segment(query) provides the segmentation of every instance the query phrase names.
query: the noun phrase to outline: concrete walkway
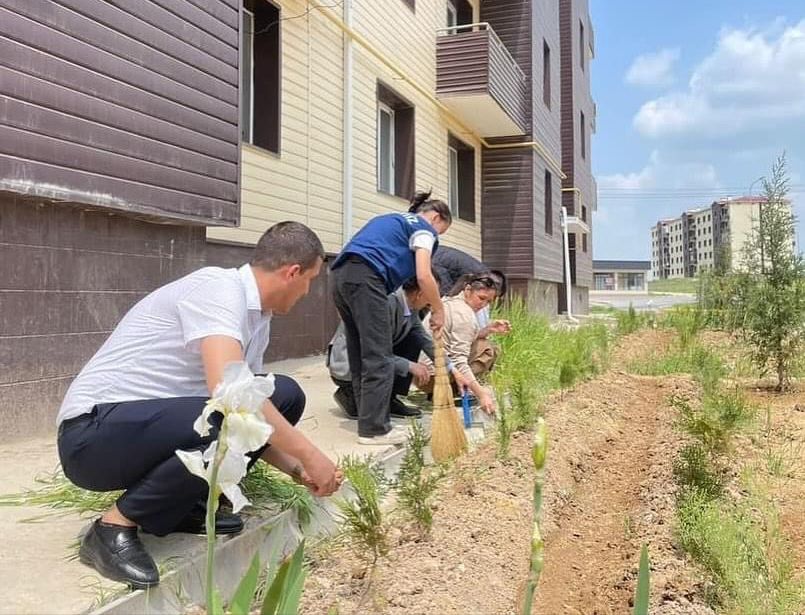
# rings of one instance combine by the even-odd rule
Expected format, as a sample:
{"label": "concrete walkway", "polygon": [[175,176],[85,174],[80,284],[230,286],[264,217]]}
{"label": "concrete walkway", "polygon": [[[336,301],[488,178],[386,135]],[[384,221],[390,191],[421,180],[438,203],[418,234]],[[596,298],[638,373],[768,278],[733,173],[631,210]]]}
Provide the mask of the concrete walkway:
{"label": "concrete walkway", "polygon": [[[76,560],[68,559],[77,552],[72,546],[91,519],[72,514],[48,517],[36,523],[23,522],[28,518],[37,517],[56,511],[37,507],[0,507],[0,534],[3,538],[3,545],[0,549],[0,575],[6,588],[5,597],[0,603],[0,613],[19,614],[82,613],[97,607],[100,601],[108,602],[111,596],[125,593],[124,586],[106,580]],[[356,423],[343,417],[332,399],[333,386],[324,365],[323,356],[274,363],[266,367],[272,372],[289,374],[297,379],[307,394],[307,411],[300,427],[317,445],[334,458],[349,454],[387,456],[393,447],[357,445]],[[0,445],[0,494],[16,493],[28,488],[37,488],[35,478],[52,472],[59,465],[54,436]],[[205,538],[185,535],[173,535],[162,539],[146,536],[146,542],[159,561],[168,563],[204,553]]]}

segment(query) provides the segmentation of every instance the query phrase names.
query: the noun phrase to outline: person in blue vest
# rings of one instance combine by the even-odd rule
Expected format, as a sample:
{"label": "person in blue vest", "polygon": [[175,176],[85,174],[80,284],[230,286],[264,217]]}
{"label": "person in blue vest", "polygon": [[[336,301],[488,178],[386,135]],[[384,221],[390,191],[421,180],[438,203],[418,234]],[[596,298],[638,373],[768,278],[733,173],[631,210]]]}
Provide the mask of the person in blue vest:
{"label": "person in blue vest", "polygon": [[394,379],[393,335],[387,297],[411,277],[416,277],[425,302],[431,307],[430,325],[434,335],[440,335],[444,320],[444,311],[437,283],[431,271],[431,258],[438,246],[438,236],[447,231],[452,221],[450,209],[444,201],[430,198],[430,192],[416,194],[407,213],[389,213],[372,218],[347,244],[332,264],[334,279],[334,302],[344,324],[353,392],[358,411],[358,443],[371,445],[403,444],[407,437],[407,429],[391,429],[390,404]]}

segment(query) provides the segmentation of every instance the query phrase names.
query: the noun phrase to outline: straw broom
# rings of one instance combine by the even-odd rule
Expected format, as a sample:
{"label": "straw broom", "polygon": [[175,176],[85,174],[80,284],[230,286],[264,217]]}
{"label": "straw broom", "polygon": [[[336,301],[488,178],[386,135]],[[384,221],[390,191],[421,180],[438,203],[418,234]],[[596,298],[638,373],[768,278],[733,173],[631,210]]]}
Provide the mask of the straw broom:
{"label": "straw broom", "polygon": [[435,373],[433,393],[433,407],[431,445],[433,459],[438,462],[442,462],[457,458],[467,447],[467,441],[463,426],[454,407],[452,390],[446,366],[445,353],[441,333],[434,336],[434,365]]}

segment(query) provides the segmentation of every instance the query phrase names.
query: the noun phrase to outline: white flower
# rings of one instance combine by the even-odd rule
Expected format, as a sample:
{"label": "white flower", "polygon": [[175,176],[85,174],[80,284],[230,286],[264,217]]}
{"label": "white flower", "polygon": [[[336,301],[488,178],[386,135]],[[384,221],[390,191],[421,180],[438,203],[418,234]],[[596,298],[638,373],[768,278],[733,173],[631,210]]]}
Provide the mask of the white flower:
{"label": "white flower", "polygon": [[[235,514],[250,503],[238,487],[240,481],[245,475],[247,471],[249,458],[245,455],[230,449],[225,454],[220,464],[216,482],[219,489],[231,501]],[[209,485],[213,468],[213,462],[217,448],[217,442],[213,442],[203,453],[196,451],[189,452],[180,450],[175,451],[177,455],[191,473],[204,479]]]}
{"label": "white flower", "polygon": [[221,412],[227,422],[227,446],[241,453],[256,450],[265,444],[274,430],[265,420],[262,409],[266,400],[274,391],[274,375],[255,377],[245,362],[236,362],[225,366],[223,377],[203,411],[194,424],[195,431],[203,436],[209,435],[210,428],[209,417],[214,412]]}

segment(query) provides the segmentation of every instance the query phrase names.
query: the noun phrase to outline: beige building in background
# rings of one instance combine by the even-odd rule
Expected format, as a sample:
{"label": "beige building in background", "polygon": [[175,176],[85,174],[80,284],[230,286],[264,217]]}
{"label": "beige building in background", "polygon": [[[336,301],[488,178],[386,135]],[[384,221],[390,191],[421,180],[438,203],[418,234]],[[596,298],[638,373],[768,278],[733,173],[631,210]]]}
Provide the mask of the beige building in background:
{"label": "beige building in background", "polygon": [[[757,196],[718,199],[709,206],[686,211],[678,218],[661,220],[651,230],[652,277],[656,279],[695,277],[702,271],[717,266],[722,258],[729,258],[732,268],[742,268],[744,245],[759,222],[765,197]],[[794,238],[792,238],[792,249],[796,249]]]}

